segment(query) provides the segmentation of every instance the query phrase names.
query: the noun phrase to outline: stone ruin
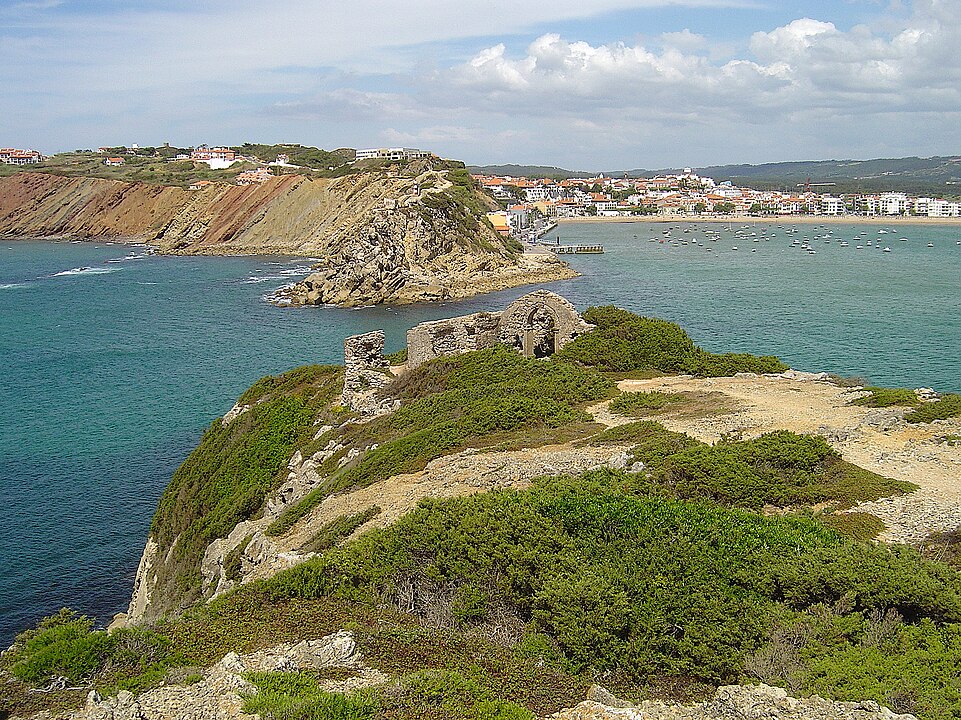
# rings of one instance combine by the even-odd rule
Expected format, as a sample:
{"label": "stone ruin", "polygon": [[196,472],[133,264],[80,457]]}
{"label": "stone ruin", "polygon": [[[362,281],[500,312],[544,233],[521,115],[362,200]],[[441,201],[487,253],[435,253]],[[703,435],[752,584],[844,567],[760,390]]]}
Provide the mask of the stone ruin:
{"label": "stone ruin", "polygon": [[385,336],[381,329],[371,332],[346,338],[344,346],[345,374],[342,398],[343,404],[355,411],[367,415],[375,415],[389,408],[382,405],[377,399],[377,391],[389,384],[388,363],[384,356]]}
{"label": "stone ruin", "polygon": [[[502,312],[483,312],[419,324],[407,332],[407,368],[412,369],[437,357],[454,355],[487,348],[499,343],[515,349],[526,357],[546,357],[552,355],[573,339],[595,327],[585,322],[571,303],[555,293],[545,290],[536,290],[517,299]],[[345,339],[345,364],[346,370],[343,403],[351,409],[364,414],[375,414],[388,410],[389,406],[376,401],[377,390],[387,384],[389,377],[385,372],[388,364],[383,355],[384,331],[370,332]]]}

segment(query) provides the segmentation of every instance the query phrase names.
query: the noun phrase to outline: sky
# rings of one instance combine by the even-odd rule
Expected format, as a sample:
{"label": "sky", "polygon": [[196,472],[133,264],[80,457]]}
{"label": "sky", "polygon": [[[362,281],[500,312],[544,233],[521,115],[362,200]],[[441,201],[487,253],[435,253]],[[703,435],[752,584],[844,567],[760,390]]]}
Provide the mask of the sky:
{"label": "sky", "polygon": [[961,0],[404,0],[257,0],[0,0],[0,146],[56,151],[128,144],[182,146],[290,142],[326,148],[404,146],[423,148],[473,164],[512,163],[553,165],[578,170],[648,169],[740,163],[961,154]]}

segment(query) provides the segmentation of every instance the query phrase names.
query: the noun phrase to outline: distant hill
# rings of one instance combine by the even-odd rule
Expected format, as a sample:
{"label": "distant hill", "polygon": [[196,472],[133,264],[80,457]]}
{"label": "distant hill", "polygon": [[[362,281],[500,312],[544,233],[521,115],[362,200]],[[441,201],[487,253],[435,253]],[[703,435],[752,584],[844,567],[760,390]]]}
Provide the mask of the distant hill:
{"label": "distant hill", "polygon": [[[760,189],[794,189],[810,181],[813,189],[832,192],[865,192],[898,191],[917,193],[937,193],[941,195],[961,195],[961,156],[924,158],[914,157],[888,159],[807,161],[758,164],[723,165],[692,168],[699,174],[721,181],[728,180],[735,183]],[[470,167],[472,172],[489,174],[560,178],[589,177],[598,174],[593,171],[575,171],[549,166],[492,165]],[[680,167],[654,170],[604,170],[603,175],[613,177],[651,177],[655,175],[681,172]]]}
{"label": "distant hill", "polygon": [[[853,160],[836,160],[776,163],[757,165],[729,165],[698,168],[696,172],[720,180],[726,180],[762,189],[791,188],[806,184],[808,180],[817,188],[839,192],[855,192],[900,191],[922,193],[937,191],[941,194],[961,194],[961,156],[923,158],[913,157],[891,159]],[[834,185],[820,185],[824,183],[834,183]]]}

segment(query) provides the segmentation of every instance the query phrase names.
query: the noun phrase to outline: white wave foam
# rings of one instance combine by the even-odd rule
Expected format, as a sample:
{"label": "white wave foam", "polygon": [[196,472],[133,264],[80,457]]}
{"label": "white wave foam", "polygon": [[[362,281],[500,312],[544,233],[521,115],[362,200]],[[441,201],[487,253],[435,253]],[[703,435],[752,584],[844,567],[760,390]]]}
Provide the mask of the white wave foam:
{"label": "white wave foam", "polygon": [[283,275],[266,275],[264,276],[251,276],[240,282],[243,284],[257,284],[272,280],[282,280],[287,278]]}
{"label": "white wave foam", "polygon": [[26,283],[9,283],[5,284],[0,284],[0,290],[17,289],[26,287]]}
{"label": "white wave foam", "polygon": [[110,268],[90,267],[80,267],[52,274],[50,277],[54,277],[80,275],[88,275],[108,274],[113,272],[114,270]]}
{"label": "white wave foam", "polygon": [[310,274],[311,268],[309,267],[302,266],[286,270],[280,271],[279,274],[282,277],[286,277],[306,275]]}

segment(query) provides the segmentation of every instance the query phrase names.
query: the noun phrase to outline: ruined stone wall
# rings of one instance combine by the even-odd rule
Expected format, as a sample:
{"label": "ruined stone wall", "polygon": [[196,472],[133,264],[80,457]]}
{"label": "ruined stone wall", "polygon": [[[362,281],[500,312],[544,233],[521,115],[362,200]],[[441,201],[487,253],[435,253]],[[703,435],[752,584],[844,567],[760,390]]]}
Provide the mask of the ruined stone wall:
{"label": "ruined stone wall", "polygon": [[434,358],[447,355],[454,355],[490,347],[500,341],[500,323],[501,313],[482,312],[438,321],[421,323],[407,332],[408,368],[414,368]]}
{"label": "ruined stone wall", "polygon": [[379,404],[376,398],[377,390],[387,385],[390,378],[383,370],[389,366],[384,356],[385,336],[384,331],[377,330],[371,332],[346,338],[344,348],[345,372],[344,387],[342,397],[343,404],[353,410],[365,414],[376,414]]}

